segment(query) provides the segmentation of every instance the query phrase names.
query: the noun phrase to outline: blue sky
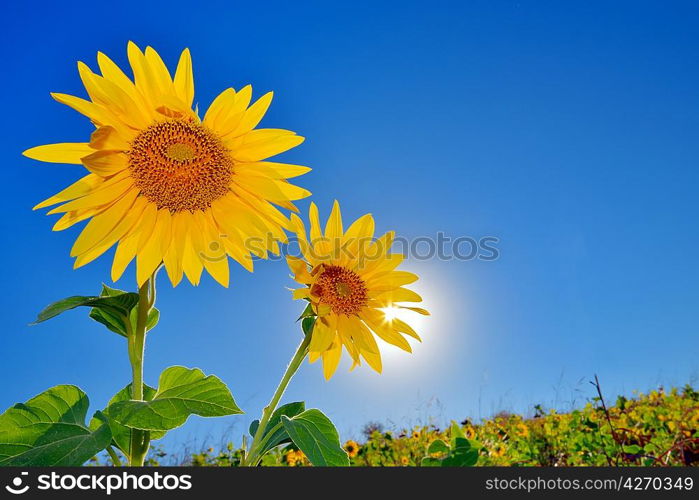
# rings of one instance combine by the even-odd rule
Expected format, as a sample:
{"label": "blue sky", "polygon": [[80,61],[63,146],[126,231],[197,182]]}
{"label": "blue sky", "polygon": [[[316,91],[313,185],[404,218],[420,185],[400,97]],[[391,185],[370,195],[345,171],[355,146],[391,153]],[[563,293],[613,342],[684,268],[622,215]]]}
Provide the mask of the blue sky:
{"label": "blue sky", "polygon": [[[68,252],[79,230],[51,233],[54,218],[31,210],[32,206],[82,175],[79,166],[38,163],[20,156],[21,151],[37,144],[85,140],[92,127],[84,117],[50,99],[49,91],[83,95],[75,64],[78,59],[94,66],[98,49],[124,65],[127,40],[155,47],[172,66],[185,45],[193,51],[197,103],[203,110],[222,89],[251,83],[257,96],[274,89],[275,99],[263,125],[293,129],[308,140],[282,158],[315,169],[299,180],[326,214],[337,197],[349,219],[372,211],[380,231],[393,229],[406,238],[446,236],[498,237],[498,260],[408,260],[404,267],[422,275],[417,286],[433,316],[422,324],[423,342],[412,355],[390,352],[382,376],[363,368],[348,374],[346,360],[332,381],[324,382],[319,365],[305,365],[291,386],[286,400],[304,399],[330,414],[345,438],[356,437],[369,419],[405,426],[426,420],[487,416],[501,409],[525,411],[537,402],[565,408],[593,394],[587,381],[598,373],[608,394],[695,381],[698,374],[697,340],[699,177],[699,34],[695,28],[699,10],[694,2],[464,2],[459,8],[439,1],[335,4],[295,2],[135,2],[76,2],[63,6],[12,3],[0,35],[6,115],[1,127],[5,214],[0,223],[4,328],[1,336],[4,382],[0,387],[2,409],[58,383],[75,383],[88,392],[96,410],[129,379],[124,339],[102,329],[80,309],[37,327],[26,326],[44,305],[64,296],[96,293],[109,276],[111,254],[75,272]],[[211,420],[194,418],[167,438],[170,444],[216,442],[227,432],[236,441],[268,399],[300,336],[294,321],[301,306],[290,301],[286,264],[260,261],[254,274],[236,267],[228,290],[207,279],[197,288],[160,281],[158,303],[163,319],[147,341],[146,380],[154,385],[161,370],[172,364],[197,366],[227,381],[246,416]],[[132,268],[116,286],[134,288]]]}

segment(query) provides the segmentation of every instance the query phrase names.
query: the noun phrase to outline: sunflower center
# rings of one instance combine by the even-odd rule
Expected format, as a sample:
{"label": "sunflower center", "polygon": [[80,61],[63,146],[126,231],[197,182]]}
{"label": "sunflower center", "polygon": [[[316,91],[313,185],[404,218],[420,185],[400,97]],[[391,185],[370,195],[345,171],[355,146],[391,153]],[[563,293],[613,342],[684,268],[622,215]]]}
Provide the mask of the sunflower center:
{"label": "sunflower center", "polygon": [[128,154],[130,171],[135,184],[144,196],[159,208],[167,208],[173,213],[185,210],[194,211],[208,209],[213,201],[225,195],[228,191],[233,172],[233,161],[219,138],[212,132],[200,124],[183,120],[171,120],[153,124],[139,133],[132,142]]}
{"label": "sunflower center", "polygon": [[325,266],[323,272],[318,278],[313,286],[313,294],[320,297],[321,302],[331,307],[332,311],[337,314],[343,314],[348,315],[358,313],[367,303],[367,289],[363,280],[354,272],[344,267],[331,265],[332,266]]}

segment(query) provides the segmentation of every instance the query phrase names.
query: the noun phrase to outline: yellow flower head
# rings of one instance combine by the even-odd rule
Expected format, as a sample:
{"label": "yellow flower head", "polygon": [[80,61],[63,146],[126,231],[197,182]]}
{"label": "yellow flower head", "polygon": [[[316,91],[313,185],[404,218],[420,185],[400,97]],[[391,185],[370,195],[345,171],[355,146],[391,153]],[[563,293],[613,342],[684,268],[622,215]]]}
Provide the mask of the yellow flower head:
{"label": "yellow flower head", "polygon": [[415,274],[396,270],[404,255],[389,253],[394,234],[390,231],[374,241],[374,221],[370,213],[361,217],[344,230],[339,205],[336,201],[322,233],[317,206],[312,203],[310,209],[310,239],[301,219],[293,213],[291,219],[293,229],[297,234],[303,257],[286,257],[296,281],[305,286],[294,291],[294,298],[308,300],[317,316],[309,348],[309,360],[313,362],[322,357],[325,378],[329,380],[338,366],[343,346],[354,361],[352,368],[360,364],[361,357],[377,372],[381,372],[382,366],[379,350],[374,335],[410,353],[411,347],[404,335],[420,340],[419,336],[406,322],[387,314],[387,311],[410,310],[425,315],[429,314],[426,310],[401,304],[422,301],[418,294],[403,287],[419,279]]}
{"label": "yellow flower head", "polygon": [[350,458],[353,458],[357,456],[359,451],[359,444],[352,440],[348,440],[345,444],[344,448]]}
{"label": "yellow flower head", "polygon": [[286,459],[287,464],[292,467],[296,465],[297,461],[296,453],[294,450],[290,450],[292,451],[287,452],[285,457]]}
{"label": "yellow flower head", "polygon": [[401,459],[401,465],[405,466],[409,465],[410,461],[410,459],[406,456],[402,456]]}
{"label": "yellow flower head", "polygon": [[80,221],[90,219],[71,250],[77,268],[90,262],[117,244],[112,269],[112,280],[117,281],[129,263],[135,258],[138,284],[142,285],[163,261],[173,285],[177,285],[185,274],[193,284],[198,284],[204,268],[224,287],[229,283],[228,255],[252,272],[252,254],[263,258],[278,251],[278,241],[285,241],[283,228],[288,228],[288,220],[273,204],[295,211],[292,201],[308,196],[310,192],[288,183],[286,179],[307,173],[307,167],[262,161],[299,145],[305,138],[283,129],[255,129],[272,101],[271,91],[250,106],[252,91],[249,85],[238,91],[228,88],[214,100],[202,120],[192,108],[194,88],[190,50],[183,50],[173,78],[157,52],[148,46],[143,53],[134,43],[128,43],[128,57],[134,76],[133,81],[104,54],[98,53],[99,74],[93,73],[84,63],[78,63],[78,71],[90,99],[54,93],[54,99],[73,108],[89,118],[96,128],[88,142],[52,144],[31,148],[23,153],[28,157],[47,162],[81,164],[90,172],[61,192],[37,205],[36,209],[61,203],[48,214],[63,213],[53,230],[63,230]]}
{"label": "yellow flower head", "polygon": [[517,430],[517,435],[521,437],[528,437],[529,435],[529,429],[527,425],[522,422],[521,422],[516,425]]}
{"label": "yellow flower head", "polygon": [[474,428],[470,425],[469,425],[464,429],[464,433],[467,439],[475,439],[476,433]]}
{"label": "yellow flower head", "polygon": [[492,456],[497,457],[501,457],[505,454],[506,448],[503,444],[497,443],[490,452]]}

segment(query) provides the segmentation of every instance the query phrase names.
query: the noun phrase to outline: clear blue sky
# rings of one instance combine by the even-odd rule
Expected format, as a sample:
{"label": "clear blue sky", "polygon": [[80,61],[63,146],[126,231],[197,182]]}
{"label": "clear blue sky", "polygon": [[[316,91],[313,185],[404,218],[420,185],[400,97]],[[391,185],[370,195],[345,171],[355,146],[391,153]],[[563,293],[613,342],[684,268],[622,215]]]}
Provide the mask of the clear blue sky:
{"label": "clear blue sky", "polygon": [[[79,231],[50,232],[55,219],[30,208],[81,175],[79,166],[43,164],[19,156],[22,150],[38,144],[85,140],[92,127],[82,116],[50,99],[49,90],[83,95],[75,64],[78,59],[93,65],[99,49],[124,65],[127,40],[156,47],[171,66],[185,45],[194,53],[196,100],[204,109],[221,89],[252,83],[257,96],[274,89],[275,100],[263,126],[290,128],[307,137],[306,142],[283,158],[315,168],[300,180],[326,214],[334,197],[342,201],[347,218],[373,211],[380,230],[392,229],[409,238],[444,234],[500,237],[498,261],[408,261],[404,267],[422,274],[418,288],[435,315],[424,324],[424,343],[415,347],[415,355],[391,354],[380,377],[364,368],[349,374],[346,360],[332,381],[324,382],[319,365],[305,365],[289,391],[288,400],[302,398],[330,414],[345,438],[355,436],[368,419],[405,425],[434,416],[439,421],[489,415],[500,409],[524,410],[539,402],[564,407],[593,393],[586,382],[597,372],[609,395],[664,384],[682,384],[697,377],[699,168],[699,9],[695,2],[548,2],[478,1],[454,7],[438,1],[330,4],[326,2],[69,2],[61,5],[13,2],[5,7],[6,24],[0,32],[4,104],[0,154],[4,174],[2,234],[2,409],[58,383],[76,383],[89,393],[95,410],[129,380],[125,341],[76,311],[34,328],[26,326],[44,305],[64,296],[95,293],[109,277],[111,254],[75,272],[68,252]],[[235,441],[266,402],[300,336],[293,322],[301,307],[290,300],[288,272],[284,262],[260,262],[254,275],[236,267],[229,290],[206,278],[199,288],[160,281],[161,323],[148,341],[145,378],[154,385],[161,370],[172,364],[200,367],[226,381],[247,415],[210,421],[195,417],[170,437],[171,444],[218,437],[232,426]],[[117,286],[133,289],[133,269]]]}

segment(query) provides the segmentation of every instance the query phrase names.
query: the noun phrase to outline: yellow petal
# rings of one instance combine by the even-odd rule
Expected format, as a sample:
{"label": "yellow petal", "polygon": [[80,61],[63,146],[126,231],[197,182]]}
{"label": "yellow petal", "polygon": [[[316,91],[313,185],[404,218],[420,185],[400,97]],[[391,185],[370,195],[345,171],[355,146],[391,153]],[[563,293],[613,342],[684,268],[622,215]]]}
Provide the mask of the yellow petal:
{"label": "yellow petal", "polygon": [[373,309],[366,309],[360,313],[360,316],[371,330],[383,340],[408,352],[412,352],[412,348],[405,338],[396,331],[385,318],[385,314],[383,312]]}
{"label": "yellow petal", "polygon": [[210,105],[206,113],[202,122],[204,125],[213,130],[217,130],[219,127],[220,121],[227,110],[235,101],[236,91],[229,87],[219,94]]}
{"label": "yellow petal", "polygon": [[252,92],[252,87],[248,85],[236,93],[235,97],[232,101],[228,101],[226,107],[217,118],[214,129],[220,136],[224,137],[228,135],[237,128],[243,118],[251,100]]}
{"label": "yellow petal", "polygon": [[116,282],[121,276],[130,262],[132,261],[136,254],[138,239],[137,235],[131,236],[121,240],[117,247],[112,265],[111,274],[112,281]]}
{"label": "yellow petal", "polygon": [[325,230],[325,237],[329,240],[334,241],[334,240],[342,238],[343,234],[343,227],[340,207],[338,201],[335,199],[331,213],[326,223]]}
{"label": "yellow petal", "polygon": [[115,151],[99,150],[81,159],[82,163],[89,171],[102,177],[109,177],[127,168],[128,168],[128,158],[124,153]]}
{"label": "yellow petal", "polygon": [[164,228],[169,226],[170,213],[168,209],[159,209],[157,213],[155,222],[149,238],[143,247],[138,249],[137,262],[137,282],[139,287],[143,285],[150,277],[161,262],[163,258],[163,248],[162,237]]}
{"label": "yellow petal", "polygon": [[307,288],[300,288],[298,289],[294,289],[292,293],[292,298],[295,300],[305,299],[310,297],[310,290]]}
{"label": "yellow petal", "polygon": [[210,215],[199,211],[194,214],[195,221],[201,234],[204,238],[203,250],[200,256],[204,266],[208,273],[220,284],[227,288],[229,284],[229,267],[224,245],[217,231],[217,227]]}
{"label": "yellow petal", "polygon": [[177,95],[186,105],[191,107],[194,97],[194,86],[192,64],[190,52],[188,48],[185,48],[180,57],[176,70],[174,82],[175,91]]}
{"label": "yellow petal", "polygon": [[427,316],[430,316],[430,312],[425,309],[416,307],[400,306],[396,306],[402,309],[405,309],[410,310],[419,314]]}
{"label": "yellow petal", "polygon": [[107,180],[101,184],[95,189],[82,197],[59,206],[47,213],[51,214],[95,207],[113,202],[117,199],[133,186],[133,181],[128,175],[128,171],[124,171]]}
{"label": "yellow petal", "polygon": [[406,288],[398,288],[396,289],[382,292],[375,297],[388,304],[392,304],[398,302],[421,302],[422,298],[415,292]]}
{"label": "yellow petal", "polygon": [[323,371],[325,379],[328,380],[330,379],[336,370],[340,360],[341,356],[342,349],[342,345],[336,342],[330,349],[325,351],[322,353],[323,365]]}
{"label": "yellow petal", "polygon": [[55,144],[43,145],[28,149],[22,153],[24,156],[41,161],[55,163],[80,164],[82,158],[95,152],[87,143],[59,143]]}
{"label": "yellow petal", "polygon": [[336,336],[335,322],[331,323],[324,319],[317,319],[311,334],[312,335],[309,350],[312,351],[322,352],[330,348]]}
{"label": "yellow petal", "polygon": [[100,205],[100,206],[91,208],[67,212],[55,223],[52,229],[54,231],[61,231],[77,223],[97,215],[107,208],[110,205]]}
{"label": "yellow petal", "polygon": [[399,332],[406,334],[414,338],[419,341],[421,341],[420,336],[416,333],[414,329],[405,322],[398,318],[393,318],[389,323]]}
{"label": "yellow petal", "polygon": [[136,88],[146,97],[150,103],[155,103],[159,94],[158,89],[154,81],[155,77],[151,73],[150,67],[144,55],[138,47],[132,42],[128,42],[127,49],[127,54],[129,62],[132,68]]}
{"label": "yellow petal", "polygon": [[97,244],[77,257],[75,263],[74,267],[77,268],[87,264],[97,258],[109,249],[135,226],[141,215],[145,206],[149,203],[145,198],[139,197],[128,211],[121,219],[116,226]]}
{"label": "yellow petal", "polygon": [[70,255],[74,257],[87,251],[99,243],[111,230],[115,228],[134,203],[138,194],[138,190],[132,189],[115,203],[98,215],[92,218],[77,238],[71,250]]}
{"label": "yellow petal", "polygon": [[242,162],[253,162],[265,159],[279,154],[299,145],[304,141],[304,137],[296,135],[292,132],[274,129],[274,133],[269,131],[273,129],[257,129],[243,136],[245,139],[241,145],[231,145],[231,156],[236,160]]}
{"label": "yellow petal", "polygon": [[148,99],[139,91],[130,79],[109,57],[99,51],[97,55],[98,65],[103,77],[121,88],[142,110],[146,111],[152,109],[152,105]]}
{"label": "yellow petal", "polygon": [[267,111],[271,103],[273,96],[273,92],[269,92],[256,101],[256,102],[245,111],[239,123],[231,134],[232,137],[236,137],[247,133],[254,129],[259,123]]}
{"label": "yellow petal", "polygon": [[150,73],[153,78],[152,83],[153,87],[157,89],[159,94],[174,94],[174,89],[172,79],[166,66],[159,55],[152,47],[148,46],[145,50],[145,58],[150,69]]}
{"label": "yellow petal", "polygon": [[183,271],[193,285],[198,285],[204,267],[199,254],[200,245],[199,244],[199,235],[191,213],[184,212],[184,219],[183,223],[186,229],[186,236],[182,255]]}
{"label": "yellow petal", "polygon": [[258,196],[274,202],[278,201],[295,200],[301,199],[310,195],[309,191],[284,181],[280,181],[264,177],[256,176],[237,175],[233,177],[233,183],[241,187]]}
{"label": "yellow petal", "polygon": [[87,91],[93,102],[99,104],[112,111],[125,123],[137,129],[146,128],[150,123],[150,116],[132,100],[130,96],[117,85],[106,79],[95,74],[83,63],[79,61],[78,66],[80,76]]}
{"label": "yellow petal", "polygon": [[286,179],[296,177],[304,174],[310,171],[310,167],[289,164],[269,162],[253,162],[249,163],[238,163],[235,167],[236,173],[240,174],[265,176],[274,179]]}
{"label": "yellow petal", "polygon": [[322,236],[321,232],[319,214],[318,209],[315,203],[311,202],[309,210],[310,232],[311,244],[315,244]]}
{"label": "yellow petal", "polygon": [[393,271],[388,273],[376,275],[376,276],[366,280],[366,283],[369,288],[373,290],[388,290],[400,287],[404,285],[410,284],[418,280],[418,276],[412,273],[404,271]]}
{"label": "yellow petal", "polygon": [[113,126],[118,125],[126,126],[115,115],[103,107],[89,101],[70,95],[58,93],[50,93],[55,100],[72,108],[89,118],[96,126],[111,125]]}
{"label": "yellow petal", "polygon": [[113,126],[103,126],[98,128],[91,134],[90,147],[96,149],[102,150],[123,151],[128,150],[130,146],[126,139],[125,140]]}
{"label": "yellow petal", "polygon": [[289,267],[294,275],[294,279],[298,282],[302,284],[308,284],[313,282],[313,278],[308,271],[308,266],[306,262],[296,257],[288,255],[286,258]]}

